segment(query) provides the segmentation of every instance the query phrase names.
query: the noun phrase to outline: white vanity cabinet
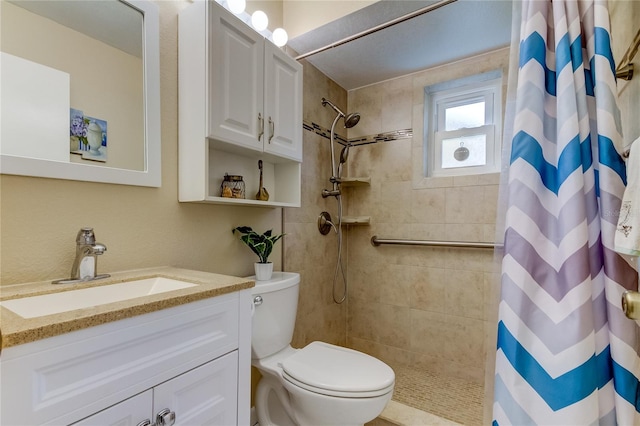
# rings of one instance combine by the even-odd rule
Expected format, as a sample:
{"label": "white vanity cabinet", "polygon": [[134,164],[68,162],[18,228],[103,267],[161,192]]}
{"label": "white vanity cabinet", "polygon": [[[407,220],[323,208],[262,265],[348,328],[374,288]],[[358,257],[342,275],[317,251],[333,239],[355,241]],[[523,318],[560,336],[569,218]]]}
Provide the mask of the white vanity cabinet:
{"label": "white vanity cabinet", "polygon": [[158,413],[167,408],[167,419],[174,415],[176,425],[243,425],[249,423],[250,401],[250,289],[235,292],[71,332],[57,336],[3,349],[0,358],[0,376],[4,386],[1,394],[0,425],[133,425],[155,424]]}
{"label": "white vanity cabinet", "polygon": [[205,364],[142,393],[117,404],[78,422],[73,426],[140,426],[160,424],[159,417],[164,416],[167,420],[163,423],[169,426],[171,417],[177,426],[206,425],[237,425],[237,355],[235,351],[216,360]]}
{"label": "white vanity cabinet", "polygon": [[[179,201],[187,201],[244,204],[278,207],[300,206],[300,165],[302,158],[302,66],[264,37],[214,1],[196,1],[179,14]],[[246,199],[220,198],[220,185],[225,174],[244,176]],[[263,160],[264,186],[270,194],[270,201],[256,201],[254,197],[258,189],[259,174],[257,160]]]}

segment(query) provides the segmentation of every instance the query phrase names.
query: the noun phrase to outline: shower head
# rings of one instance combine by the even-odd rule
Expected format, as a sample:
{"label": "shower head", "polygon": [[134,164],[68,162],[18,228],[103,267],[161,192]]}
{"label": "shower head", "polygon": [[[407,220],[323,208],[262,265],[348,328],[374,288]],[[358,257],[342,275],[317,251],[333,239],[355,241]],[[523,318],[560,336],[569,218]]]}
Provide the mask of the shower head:
{"label": "shower head", "polygon": [[332,108],[338,113],[338,115],[344,118],[344,127],[349,128],[353,127],[359,122],[360,118],[360,114],[356,113],[346,114],[330,101],[325,98],[322,98],[322,105],[325,106],[329,105]]}
{"label": "shower head", "polygon": [[353,127],[359,122],[360,118],[360,114],[358,113],[351,113],[344,117],[345,127],[345,128],[349,128]]}

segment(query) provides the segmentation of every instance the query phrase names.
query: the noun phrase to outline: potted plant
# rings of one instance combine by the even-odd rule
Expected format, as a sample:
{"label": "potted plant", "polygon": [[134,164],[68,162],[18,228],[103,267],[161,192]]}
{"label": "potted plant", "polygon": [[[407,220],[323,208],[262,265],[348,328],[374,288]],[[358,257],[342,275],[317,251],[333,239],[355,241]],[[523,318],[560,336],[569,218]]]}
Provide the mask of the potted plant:
{"label": "potted plant", "polygon": [[254,263],[256,279],[260,281],[270,279],[273,271],[273,263],[267,260],[272,251],[275,243],[284,236],[284,234],[272,235],[272,230],[268,230],[262,234],[257,233],[250,226],[238,226],[231,231],[235,234],[237,232],[241,234],[241,240],[258,256],[259,262]]}

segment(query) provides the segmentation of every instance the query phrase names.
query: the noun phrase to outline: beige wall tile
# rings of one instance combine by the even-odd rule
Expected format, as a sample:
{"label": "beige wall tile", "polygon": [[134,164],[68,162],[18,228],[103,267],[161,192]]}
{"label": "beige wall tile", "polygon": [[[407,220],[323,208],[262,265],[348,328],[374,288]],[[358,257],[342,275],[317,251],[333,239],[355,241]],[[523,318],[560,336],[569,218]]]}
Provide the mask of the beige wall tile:
{"label": "beige wall tile", "polygon": [[376,85],[349,92],[349,111],[359,112],[361,115],[361,119],[357,126],[351,128],[348,132],[349,139],[363,136],[379,134],[384,131],[381,124],[382,114],[382,105],[384,93],[382,93]]}
{"label": "beige wall tile", "polygon": [[410,307],[412,298],[411,293],[412,281],[414,276],[413,271],[414,268],[401,265],[386,265],[384,268],[378,265],[377,270],[379,271],[377,276],[380,301],[387,304],[403,307]]}
{"label": "beige wall tile", "polygon": [[403,223],[411,223],[411,205],[412,193],[411,182],[389,182],[380,184],[380,196],[376,220],[380,222]]}
{"label": "beige wall tile", "polygon": [[407,307],[397,306],[384,303],[379,304],[377,312],[378,318],[372,326],[377,329],[376,334],[380,343],[390,346],[400,348],[409,349],[410,341],[411,320],[410,313],[411,310]]}
{"label": "beige wall tile", "polygon": [[361,300],[369,300],[372,302],[380,302],[381,286],[384,281],[381,279],[384,269],[381,264],[371,261],[371,259],[365,256],[349,255],[349,265],[348,277],[349,289],[349,296]]}
{"label": "beige wall tile", "polygon": [[412,100],[411,96],[412,90],[412,84],[411,79],[402,78],[386,81],[381,84],[382,93],[384,93],[381,108],[381,124],[382,132],[394,131],[400,129],[407,129],[412,127]]}
{"label": "beige wall tile", "polygon": [[446,189],[445,211],[446,223],[475,224],[484,223],[485,215],[483,207],[484,191],[482,188],[474,187],[454,187]]}
{"label": "beige wall tile", "polygon": [[445,224],[444,226],[446,234],[445,240],[454,241],[485,241],[484,238],[485,224],[474,224],[456,223],[454,224]]}
{"label": "beige wall tile", "polygon": [[425,189],[413,190],[411,200],[411,218],[412,223],[442,224],[445,223],[445,198],[446,192],[444,188],[433,188],[431,189]]}
{"label": "beige wall tile", "polygon": [[362,300],[350,297],[349,302],[349,306],[347,318],[347,333],[349,336],[376,342],[380,340],[377,331],[380,315],[380,303],[371,301],[366,299]]}
{"label": "beige wall tile", "polygon": [[431,223],[427,224],[419,223],[411,224],[411,238],[419,240],[446,240],[446,226],[442,223]]}
{"label": "beige wall tile", "polygon": [[447,334],[449,327],[450,318],[447,314],[411,309],[411,350],[422,355],[426,355],[433,358],[445,358],[446,356],[444,349],[446,341],[451,338]]}
{"label": "beige wall tile", "polygon": [[444,285],[445,292],[444,303],[444,312],[457,316],[482,320],[485,312],[484,285],[484,272],[461,270],[447,270],[446,282]]}

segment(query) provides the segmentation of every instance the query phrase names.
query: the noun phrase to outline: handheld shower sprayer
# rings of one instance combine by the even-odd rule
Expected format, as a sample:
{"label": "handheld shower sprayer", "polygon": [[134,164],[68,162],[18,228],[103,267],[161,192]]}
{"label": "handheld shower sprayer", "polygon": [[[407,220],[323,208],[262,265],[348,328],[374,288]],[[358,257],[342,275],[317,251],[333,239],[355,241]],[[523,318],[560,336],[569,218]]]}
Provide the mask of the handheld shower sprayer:
{"label": "handheld shower sprayer", "polygon": [[338,166],[337,175],[339,181],[342,177],[342,172],[343,166],[346,162],[348,158],[348,155],[351,144],[347,144],[342,148],[341,152]]}

